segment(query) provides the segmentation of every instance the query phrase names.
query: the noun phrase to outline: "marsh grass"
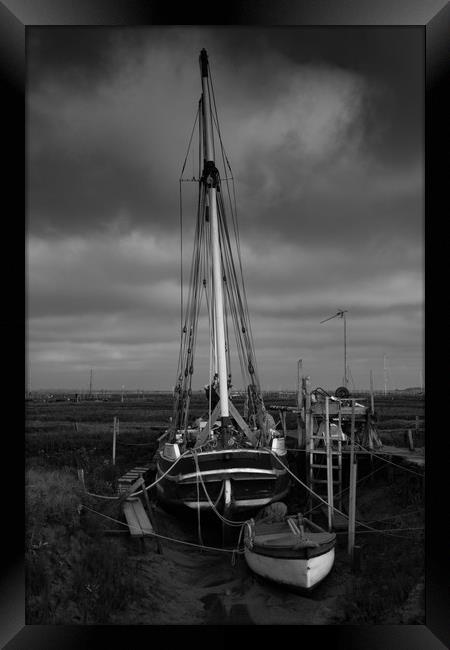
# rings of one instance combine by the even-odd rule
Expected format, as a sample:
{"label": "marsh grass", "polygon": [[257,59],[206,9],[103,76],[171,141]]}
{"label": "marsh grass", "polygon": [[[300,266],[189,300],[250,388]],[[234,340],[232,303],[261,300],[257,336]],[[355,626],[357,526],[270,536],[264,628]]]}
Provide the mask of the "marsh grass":
{"label": "marsh grass", "polygon": [[[343,623],[362,624],[424,623],[424,602],[419,598],[405,620],[402,610],[411,595],[424,580],[424,536],[422,530],[412,531],[400,529],[422,528],[424,524],[423,499],[423,480],[414,477],[402,476],[396,479],[395,483],[385,487],[379,497],[385,501],[384,515],[370,525],[381,530],[399,529],[398,533],[389,534],[369,533],[356,535],[356,543],[361,546],[361,570],[352,576],[347,585],[344,609],[346,613]],[[370,503],[370,495],[368,491],[365,503],[361,498],[361,511],[366,522],[374,510]]]}
{"label": "marsh grass", "polygon": [[[71,471],[67,469],[49,470],[31,469],[26,474],[26,623],[33,624],[108,623],[132,602],[144,594],[136,577],[136,568],[120,540],[103,538],[104,520],[82,508],[83,502],[93,507],[93,502],[87,501],[78,482]],[[108,507],[110,514],[118,516],[114,505]]]}

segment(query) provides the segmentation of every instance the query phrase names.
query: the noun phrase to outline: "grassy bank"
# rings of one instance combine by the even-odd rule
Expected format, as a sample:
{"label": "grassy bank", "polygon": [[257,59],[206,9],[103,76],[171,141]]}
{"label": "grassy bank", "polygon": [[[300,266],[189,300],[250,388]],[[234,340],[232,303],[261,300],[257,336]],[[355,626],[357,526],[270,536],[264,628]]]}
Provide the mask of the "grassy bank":
{"label": "grassy bank", "polygon": [[[26,624],[64,625],[77,624],[140,624],[203,623],[204,605],[194,594],[189,579],[175,563],[157,553],[152,540],[146,542],[145,548],[126,535],[118,537],[105,537],[105,529],[121,529],[120,525],[87,510],[86,506],[115,519],[123,520],[116,502],[100,502],[86,496],[69,467],[56,470],[29,469],[26,476]],[[92,486],[99,491],[102,487],[101,480]]]}
{"label": "grassy bank", "polygon": [[26,547],[26,602],[27,624],[108,623],[134,599],[139,598],[142,590],[134,577],[136,569],[124,548],[112,540],[103,537],[100,522],[81,507],[86,501],[79,484],[68,469],[46,471],[29,469],[26,476],[26,510],[27,524]]}
{"label": "grassy bank", "polygon": [[347,585],[344,607],[345,616],[337,622],[352,624],[424,624],[424,536],[422,531],[424,522],[423,480],[399,471],[393,482],[387,485],[384,480],[362,490],[357,494],[358,513],[361,520],[386,533],[362,532],[356,534],[356,543],[360,548],[361,566],[358,572],[353,573]]}

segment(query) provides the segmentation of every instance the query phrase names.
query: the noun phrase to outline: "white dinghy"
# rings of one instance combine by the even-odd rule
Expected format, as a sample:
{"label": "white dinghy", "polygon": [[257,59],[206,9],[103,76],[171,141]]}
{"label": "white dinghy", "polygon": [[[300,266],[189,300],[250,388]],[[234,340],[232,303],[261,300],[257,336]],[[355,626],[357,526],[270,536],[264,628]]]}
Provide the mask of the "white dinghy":
{"label": "white dinghy", "polygon": [[283,521],[279,522],[268,521],[263,519],[257,523],[253,519],[247,524],[244,539],[244,549],[246,561],[250,569],[262,577],[287,586],[308,590],[320,583],[330,572],[334,564],[336,535],[326,531],[300,514],[285,517]]}

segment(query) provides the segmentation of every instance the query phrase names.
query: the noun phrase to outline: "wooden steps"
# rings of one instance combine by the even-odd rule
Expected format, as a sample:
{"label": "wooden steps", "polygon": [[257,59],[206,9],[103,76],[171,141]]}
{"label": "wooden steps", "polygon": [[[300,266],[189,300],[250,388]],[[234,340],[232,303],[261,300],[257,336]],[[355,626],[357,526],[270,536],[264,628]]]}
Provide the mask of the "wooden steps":
{"label": "wooden steps", "polygon": [[128,471],[125,475],[124,475],[118,479],[118,494],[123,494],[127,492],[131,486],[138,478],[142,477],[150,470],[150,466],[138,466]]}

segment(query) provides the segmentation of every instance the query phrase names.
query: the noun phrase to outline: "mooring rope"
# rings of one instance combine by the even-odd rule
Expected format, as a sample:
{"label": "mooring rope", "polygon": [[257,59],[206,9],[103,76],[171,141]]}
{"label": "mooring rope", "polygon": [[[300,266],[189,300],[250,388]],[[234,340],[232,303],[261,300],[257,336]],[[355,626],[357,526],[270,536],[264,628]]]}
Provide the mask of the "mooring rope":
{"label": "mooring rope", "polygon": [[215,505],[211,500],[209,494],[206,489],[206,487],[203,478],[199,468],[197,455],[198,454],[194,453],[194,459],[196,466],[196,473],[197,477],[199,477],[209,504],[214,512],[222,521],[228,525],[233,526],[241,526],[245,524],[247,520],[243,521],[235,522],[226,518],[217,510],[216,505],[217,504],[222,492],[222,489],[217,500]]}
{"label": "mooring rope", "polygon": [[[270,450],[270,452],[295,480],[307,490],[324,504],[328,507],[332,507],[333,511],[339,514],[348,520],[350,517],[345,513],[334,506],[334,504],[331,505],[318,494],[296,476],[281,460],[275,453]],[[355,520],[355,524],[367,529],[368,530],[382,534],[384,534],[384,531],[379,529],[374,528],[362,522]],[[388,535],[391,533],[385,533]]]}
{"label": "mooring rope", "polygon": [[[195,543],[177,539],[162,535],[153,531],[147,534],[164,540],[182,544],[210,551],[234,554],[243,554],[245,550],[233,549],[226,549],[204,545],[200,545]],[[91,508],[83,504],[82,507],[91,512],[114,522],[126,527],[141,531],[141,527],[130,525],[110,516],[106,515]]]}
{"label": "mooring rope", "polygon": [[366,451],[371,455],[387,463],[399,468],[423,478],[425,472],[421,474],[411,469],[393,462],[380,456],[376,454],[372,451],[367,449],[364,447],[359,443],[355,441],[356,446],[357,445]]}
{"label": "mooring rope", "polygon": [[[356,446],[357,445],[367,453],[375,457],[384,462],[392,465],[398,468],[416,475],[423,478],[424,474],[418,473],[411,469],[393,462],[383,457],[376,454],[359,443],[355,441]],[[306,449],[302,449],[288,448],[287,451],[297,453],[310,453],[310,450]]]}
{"label": "mooring rope", "polygon": [[[360,478],[356,481],[356,485],[363,481],[367,479],[376,473],[385,468],[382,467],[378,467],[370,473]],[[349,491],[350,487],[346,487],[334,495],[335,498],[339,498],[348,491]],[[315,506],[304,513],[305,514],[309,514],[318,508],[322,506],[320,504],[316,506]]]}
{"label": "mooring rope", "polygon": [[[147,491],[149,490],[160,482],[173,468],[182,458],[190,454],[191,450],[186,450],[161,476],[148,486],[141,490],[128,495],[126,496],[136,496],[140,494],[143,494],[144,490]],[[96,498],[111,499],[117,500],[121,498],[120,496],[114,496],[100,495],[89,492],[86,489],[85,493]]]}

